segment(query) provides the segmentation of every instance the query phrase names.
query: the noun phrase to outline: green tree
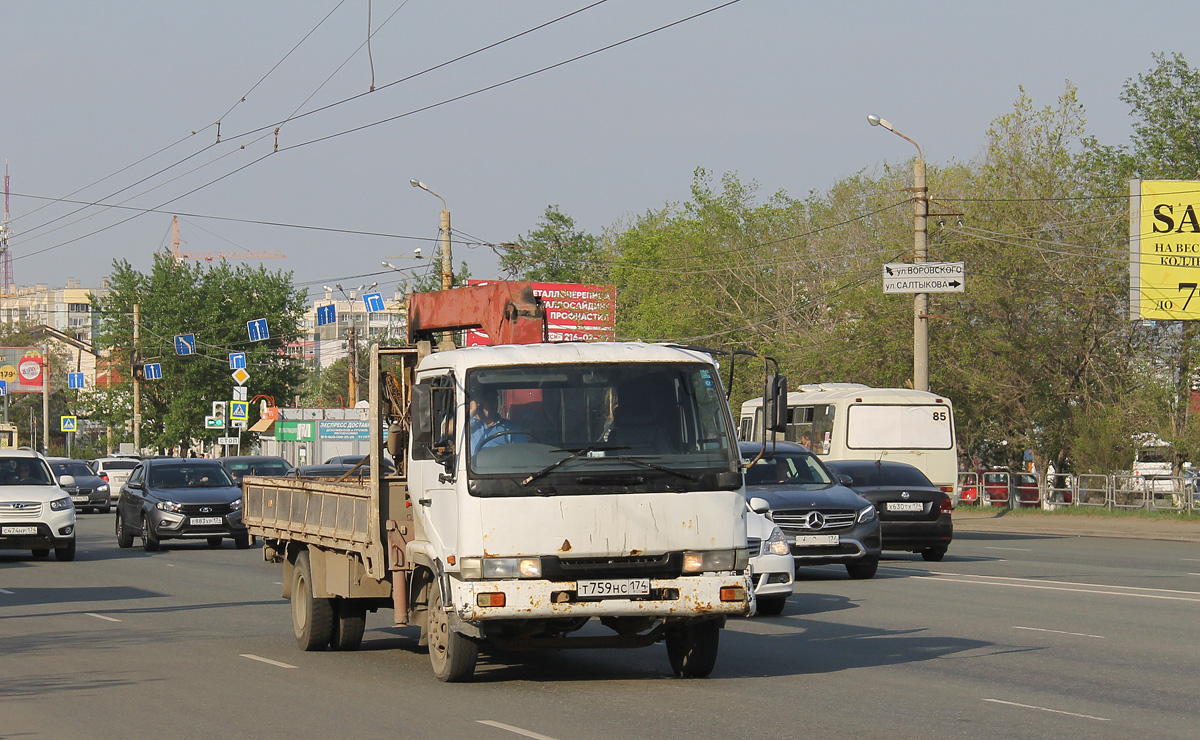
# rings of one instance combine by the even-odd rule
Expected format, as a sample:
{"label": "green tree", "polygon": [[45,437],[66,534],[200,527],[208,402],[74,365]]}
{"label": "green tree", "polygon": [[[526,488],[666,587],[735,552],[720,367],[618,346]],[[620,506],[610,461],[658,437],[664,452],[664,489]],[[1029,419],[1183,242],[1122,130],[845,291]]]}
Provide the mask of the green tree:
{"label": "green tree", "polygon": [[[133,305],[139,305],[140,322],[136,361],[161,363],[163,379],[141,382],[142,445],[166,449],[178,446],[186,450],[194,439],[214,440],[224,432],[204,430],[204,421],[213,401],[230,400],[234,383],[230,378],[229,353],[245,351],[250,379],[246,386],[251,397],[260,394],[282,399],[291,398],[302,378],[301,364],[285,352],[286,345],[299,337],[299,320],[305,308],[304,295],[292,286],[290,273],[268,272],[264,267],[232,266],[224,261],[211,266],[176,261],[165,251],[155,255],[153,268],[148,275],[134,270],[126,260],[115,261],[108,295],[92,301],[101,323],[96,343],[123,367],[131,367],[136,359],[133,341]],[[266,318],[270,339],[250,342],[246,322]],[[196,354],[177,356],[174,337],[181,334],[195,334]],[[113,428],[123,428],[129,417],[123,403],[108,408]],[[94,405],[100,411],[103,399],[96,395]]]}
{"label": "green tree", "polygon": [[557,205],[549,205],[535,229],[527,234],[518,236],[516,243],[505,245],[506,250],[500,257],[500,268],[512,278],[540,282],[592,282],[600,275],[600,244],[596,237],[578,229],[573,218],[562,213]]}

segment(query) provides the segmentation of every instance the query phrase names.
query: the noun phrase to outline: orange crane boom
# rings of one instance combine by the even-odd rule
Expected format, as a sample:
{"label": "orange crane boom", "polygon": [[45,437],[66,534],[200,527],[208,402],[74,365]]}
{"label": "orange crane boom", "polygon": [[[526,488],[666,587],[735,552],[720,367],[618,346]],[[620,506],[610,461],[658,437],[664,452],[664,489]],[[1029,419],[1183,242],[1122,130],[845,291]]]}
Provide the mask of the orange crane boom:
{"label": "orange crane boom", "polygon": [[250,250],[236,251],[209,251],[197,252],[191,251],[185,252],[180,249],[181,242],[178,226],[178,217],[173,215],[172,257],[178,261],[189,259],[212,261],[216,259],[250,259],[283,258],[287,256],[283,253],[278,251],[254,251]]}

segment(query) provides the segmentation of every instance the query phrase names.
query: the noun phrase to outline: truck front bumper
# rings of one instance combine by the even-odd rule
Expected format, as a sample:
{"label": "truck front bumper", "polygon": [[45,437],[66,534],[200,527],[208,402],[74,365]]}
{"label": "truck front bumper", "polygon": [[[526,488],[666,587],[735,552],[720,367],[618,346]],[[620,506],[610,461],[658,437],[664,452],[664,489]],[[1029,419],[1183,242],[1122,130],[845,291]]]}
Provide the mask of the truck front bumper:
{"label": "truck front bumper", "polygon": [[[748,616],[751,612],[753,586],[746,574],[730,574],[650,580],[650,595],[626,597],[580,598],[575,581],[557,582],[542,580],[496,580],[462,581],[451,579],[457,616],[467,622],[520,619],[538,619],[601,616],[630,617],[686,617],[726,615]],[[495,594],[503,594],[503,605],[485,606],[480,604],[496,602]]]}

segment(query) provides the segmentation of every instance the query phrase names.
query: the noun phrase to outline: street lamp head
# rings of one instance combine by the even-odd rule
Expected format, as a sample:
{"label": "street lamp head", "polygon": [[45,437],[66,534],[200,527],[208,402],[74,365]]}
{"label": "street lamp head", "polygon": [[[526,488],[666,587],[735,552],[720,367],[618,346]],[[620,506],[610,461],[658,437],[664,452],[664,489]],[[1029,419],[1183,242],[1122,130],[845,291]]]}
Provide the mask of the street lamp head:
{"label": "street lamp head", "polygon": [[425,189],[424,184],[415,179],[410,179],[410,185],[417,188]]}
{"label": "street lamp head", "polygon": [[867,119],[870,125],[875,126],[881,126],[890,131],[894,131],[892,124],[888,121],[872,114],[867,116]]}

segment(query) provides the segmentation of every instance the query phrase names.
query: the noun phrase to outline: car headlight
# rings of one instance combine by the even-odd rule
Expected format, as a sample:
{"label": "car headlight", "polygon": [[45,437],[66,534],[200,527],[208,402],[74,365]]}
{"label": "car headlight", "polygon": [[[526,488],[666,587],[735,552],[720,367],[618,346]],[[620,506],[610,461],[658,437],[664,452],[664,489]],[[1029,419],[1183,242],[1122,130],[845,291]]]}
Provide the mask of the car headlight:
{"label": "car headlight", "polygon": [[70,497],[65,497],[57,500],[51,501],[49,505],[51,510],[56,511],[60,511],[74,508]]}
{"label": "car headlight", "polygon": [[460,571],[465,578],[470,578],[474,572],[479,572],[481,577],[485,579],[542,578],[542,566],[541,559],[536,557],[512,557],[510,558],[483,558],[479,570],[475,571],[475,564],[480,559],[470,558],[464,558],[460,567]]}
{"label": "car headlight", "polygon": [[858,513],[857,520],[858,523],[866,523],[872,521],[876,518],[876,511],[873,505],[871,505],[864,508]]}
{"label": "car headlight", "polygon": [[178,512],[182,509],[182,505],[179,503],[166,500],[157,502],[156,507],[160,510],[170,512]]}
{"label": "car headlight", "polygon": [[749,553],[745,548],[728,550],[696,551],[684,551],[682,573],[696,573],[718,571],[729,571],[742,570],[748,565]]}
{"label": "car headlight", "polygon": [[239,511],[242,507],[242,498],[238,498],[230,503],[230,511]]}
{"label": "car headlight", "polygon": [[96,492],[102,493],[106,493],[110,490],[108,484],[103,484],[95,488]]}
{"label": "car headlight", "polygon": [[775,526],[772,530],[770,537],[762,543],[762,554],[789,555],[790,551],[786,537],[779,527]]}

